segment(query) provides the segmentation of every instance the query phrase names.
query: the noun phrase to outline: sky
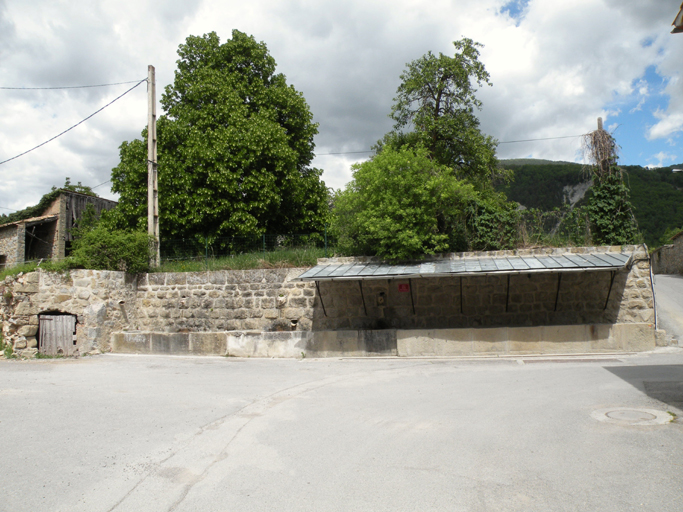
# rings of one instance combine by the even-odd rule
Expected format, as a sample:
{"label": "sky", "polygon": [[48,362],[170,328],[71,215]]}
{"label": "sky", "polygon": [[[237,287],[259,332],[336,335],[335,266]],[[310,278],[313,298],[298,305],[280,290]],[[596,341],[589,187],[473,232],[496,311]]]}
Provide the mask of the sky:
{"label": "sky", "polygon": [[[264,42],[290,84],[303,93],[319,126],[314,166],[324,170],[323,177],[328,187],[343,188],[352,176],[351,165],[368,158],[370,147],[393,127],[388,115],[405,65],[430,51],[453,56],[453,42],[465,36],[483,44],[480,57],[491,77],[492,87],[485,86],[477,93],[484,106],[479,113],[482,131],[499,140],[498,158],[537,158],[582,162],[581,135],[596,129],[599,116],[621,146],[620,164],[664,167],[682,162],[683,98],[680,70],[683,59],[683,34],[669,34],[681,0],[337,0],[333,2],[310,0],[192,0],[0,0],[0,88],[77,86],[134,81],[146,79],[148,63],[155,66],[159,100],[164,87],[173,81],[178,47],[187,37],[215,31],[224,42],[235,28]],[[103,197],[116,199],[108,182],[112,168],[118,164],[120,143],[138,138],[147,121],[147,96],[145,83],[64,135],[27,154],[0,165],[0,212],[8,213],[34,204],[54,186],[63,186],[66,177],[94,188]],[[135,84],[126,84],[101,88],[29,90],[0,89],[0,161],[7,160],[53,137],[99,110]]]}

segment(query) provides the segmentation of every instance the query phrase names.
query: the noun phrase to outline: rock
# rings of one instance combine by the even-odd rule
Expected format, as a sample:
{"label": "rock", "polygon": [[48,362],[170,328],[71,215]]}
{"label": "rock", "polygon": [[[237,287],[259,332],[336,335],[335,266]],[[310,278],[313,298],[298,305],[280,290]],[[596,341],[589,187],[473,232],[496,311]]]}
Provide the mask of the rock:
{"label": "rock", "polygon": [[25,325],[21,327],[20,327],[17,333],[19,336],[30,337],[35,336],[39,327],[36,325]]}
{"label": "rock", "polygon": [[26,339],[22,339],[24,340],[17,340],[14,344],[14,349],[15,351],[27,348],[27,343]]}
{"label": "rock", "polygon": [[37,348],[38,344],[37,339],[34,337],[29,337],[26,339],[27,347],[28,348]]}
{"label": "rock", "polygon": [[16,352],[17,357],[24,359],[26,359],[35,358],[36,354],[37,354],[38,350],[34,348],[33,349],[29,348],[27,349]]}

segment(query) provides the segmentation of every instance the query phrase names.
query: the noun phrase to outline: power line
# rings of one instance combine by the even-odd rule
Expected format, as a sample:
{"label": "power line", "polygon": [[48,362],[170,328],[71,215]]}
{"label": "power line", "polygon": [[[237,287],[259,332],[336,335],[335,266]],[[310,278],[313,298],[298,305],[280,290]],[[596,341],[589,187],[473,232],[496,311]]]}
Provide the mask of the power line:
{"label": "power line", "polygon": [[498,144],[507,144],[514,143],[531,142],[538,141],[553,140],[582,137],[585,134],[580,134],[582,135],[565,136],[557,137],[541,138],[521,140],[509,141],[498,142]]}
{"label": "power line", "polygon": [[91,190],[93,190],[100,187],[101,186],[111,182],[111,180],[108,180],[94,187],[91,187]]}
{"label": "power line", "polygon": [[0,162],[0,165],[6,163],[22,156],[39,148],[73,129],[91,118],[95,115],[103,110],[130,92],[142,83],[147,81],[144,78],[135,85],[119,96],[90,115],[64,131],[42,143],[20,154],[13,157]]}
{"label": "power line", "polygon": [[135,81],[130,81],[114,83],[90,85],[68,86],[44,87],[0,87],[0,90],[50,90],[71,89],[88,88],[103,87],[135,83],[139,80],[133,80]]}
{"label": "power line", "polygon": [[[556,137],[540,138],[521,140],[507,141],[503,141],[497,143],[499,144],[505,144],[518,143],[540,141],[553,140],[582,137],[584,134],[579,135],[567,136]],[[341,155],[352,154],[356,154],[373,153],[372,149],[367,151],[340,152],[320,154],[316,154],[316,156]]]}
{"label": "power line", "polygon": [[367,150],[369,151],[364,151],[344,152],[340,152],[321,154],[316,154],[316,156],[338,155],[353,154],[373,153],[373,150]]}
{"label": "power line", "polygon": [[0,209],[2,209],[16,212],[17,211],[19,210],[16,210],[4,207],[0,207]]}

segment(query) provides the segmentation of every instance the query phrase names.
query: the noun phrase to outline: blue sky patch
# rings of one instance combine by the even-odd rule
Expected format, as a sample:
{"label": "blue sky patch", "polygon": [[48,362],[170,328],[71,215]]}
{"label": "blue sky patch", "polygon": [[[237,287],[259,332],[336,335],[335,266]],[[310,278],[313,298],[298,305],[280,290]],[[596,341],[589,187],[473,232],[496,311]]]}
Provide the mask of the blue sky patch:
{"label": "blue sky patch", "polygon": [[530,0],[512,0],[507,3],[501,8],[500,12],[508,14],[510,17],[516,20],[516,25],[519,26],[520,21],[523,19],[524,11],[528,4]]}
{"label": "blue sky patch", "polygon": [[605,123],[605,129],[612,132],[620,148],[620,155],[619,162],[624,165],[665,166],[683,162],[683,154],[678,149],[678,134],[672,134],[669,138],[663,139],[647,140],[648,129],[659,121],[655,115],[656,111],[665,111],[668,106],[670,97],[664,92],[668,81],[658,74],[654,66],[649,66],[643,76],[633,82],[633,92],[629,95],[615,95],[614,100],[604,107],[610,114]]}

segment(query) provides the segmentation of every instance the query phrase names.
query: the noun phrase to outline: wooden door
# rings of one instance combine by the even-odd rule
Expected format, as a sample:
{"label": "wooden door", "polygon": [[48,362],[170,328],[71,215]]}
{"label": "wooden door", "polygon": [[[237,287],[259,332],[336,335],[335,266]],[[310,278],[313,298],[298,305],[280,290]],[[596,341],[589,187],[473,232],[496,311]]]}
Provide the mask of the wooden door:
{"label": "wooden door", "polygon": [[75,350],[76,338],[76,317],[72,315],[41,315],[39,321],[39,352],[49,355],[61,355],[68,356],[73,355]]}

